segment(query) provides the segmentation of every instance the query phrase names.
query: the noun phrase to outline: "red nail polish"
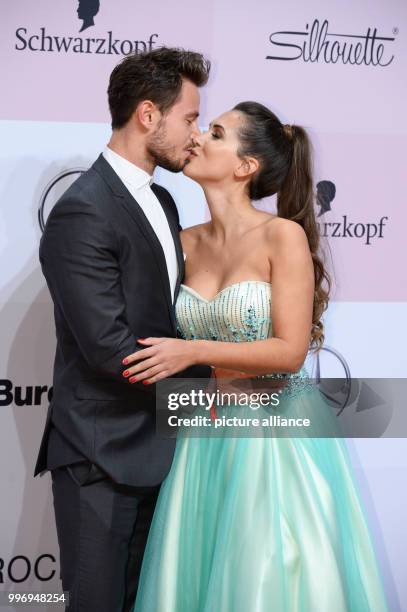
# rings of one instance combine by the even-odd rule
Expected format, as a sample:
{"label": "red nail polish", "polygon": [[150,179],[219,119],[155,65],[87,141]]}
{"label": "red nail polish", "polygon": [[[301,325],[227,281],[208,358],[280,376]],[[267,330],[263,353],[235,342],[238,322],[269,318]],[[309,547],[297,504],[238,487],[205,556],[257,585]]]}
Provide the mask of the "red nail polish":
{"label": "red nail polish", "polygon": [[137,381],[137,378],[135,377],[131,377],[130,379],[129,377],[129,382],[132,383]]}
{"label": "red nail polish", "polygon": [[128,362],[128,359],[126,358],[125,359],[124,358],[122,362],[125,366]]}
{"label": "red nail polish", "polygon": [[144,385],[149,385],[150,383],[150,381],[146,380],[144,380],[142,381]]}
{"label": "red nail polish", "polygon": [[145,341],[145,339],[143,338],[139,338],[139,341]]}
{"label": "red nail polish", "polygon": [[127,370],[123,372],[123,376],[126,377],[128,377],[130,373],[128,370]]}

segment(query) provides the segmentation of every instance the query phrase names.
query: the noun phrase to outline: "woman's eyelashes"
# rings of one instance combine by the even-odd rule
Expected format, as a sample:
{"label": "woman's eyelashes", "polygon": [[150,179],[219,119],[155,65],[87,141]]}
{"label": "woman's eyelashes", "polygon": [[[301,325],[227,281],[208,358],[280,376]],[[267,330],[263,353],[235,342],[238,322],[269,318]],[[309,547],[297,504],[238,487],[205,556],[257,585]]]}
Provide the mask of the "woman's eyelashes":
{"label": "woman's eyelashes", "polygon": [[212,138],[216,139],[220,139],[221,137],[219,133],[215,132],[211,132],[211,134]]}

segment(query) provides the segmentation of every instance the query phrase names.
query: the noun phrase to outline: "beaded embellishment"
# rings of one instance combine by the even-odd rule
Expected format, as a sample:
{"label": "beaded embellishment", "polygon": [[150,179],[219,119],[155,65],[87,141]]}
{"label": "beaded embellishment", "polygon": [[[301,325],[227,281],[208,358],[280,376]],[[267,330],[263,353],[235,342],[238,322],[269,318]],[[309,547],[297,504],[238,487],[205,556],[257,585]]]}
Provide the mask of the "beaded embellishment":
{"label": "beaded embellishment", "polygon": [[[251,342],[272,337],[271,302],[271,283],[259,281],[244,281],[227,287],[216,295],[212,300],[207,300],[186,286],[182,284],[176,305],[177,328],[179,336],[187,340],[205,339],[214,341],[233,342]],[[294,396],[308,388],[314,387],[303,367],[297,373],[274,373],[255,377],[259,379],[280,379],[289,381],[283,388],[283,395]]]}

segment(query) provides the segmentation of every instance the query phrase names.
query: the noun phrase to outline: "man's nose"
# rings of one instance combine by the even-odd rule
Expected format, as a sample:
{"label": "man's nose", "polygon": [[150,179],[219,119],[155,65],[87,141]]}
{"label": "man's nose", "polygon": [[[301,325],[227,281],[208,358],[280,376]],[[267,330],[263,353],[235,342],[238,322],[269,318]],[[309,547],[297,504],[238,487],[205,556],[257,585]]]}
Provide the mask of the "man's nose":
{"label": "man's nose", "polygon": [[203,143],[204,134],[201,133],[199,129],[198,129],[196,133],[195,131],[192,137],[193,146],[196,147],[201,147]]}
{"label": "man's nose", "polygon": [[201,136],[201,132],[198,125],[197,121],[195,121],[193,125],[193,129],[192,136],[194,140],[196,140]]}

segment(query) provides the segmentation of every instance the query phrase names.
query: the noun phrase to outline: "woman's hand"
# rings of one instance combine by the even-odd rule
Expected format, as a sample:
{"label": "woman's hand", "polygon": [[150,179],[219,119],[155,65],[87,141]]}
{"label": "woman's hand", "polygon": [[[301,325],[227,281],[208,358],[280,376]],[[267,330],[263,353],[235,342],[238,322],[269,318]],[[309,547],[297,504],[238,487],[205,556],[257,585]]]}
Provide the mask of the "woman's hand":
{"label": "woman's hand", "polygon": [[135,362],[135,365],[127,368],[123,375],[130,383],[141,382],[144,384],[150,384],[171,376],[187,368],[195,363],[195,359],[194,342],[180,339],[168,338],[157,338],[151,337],[144,339],[139,339],[138,343],[148,348],[146,348],[130,355],[123,360],[123,364],[127,366]]}

